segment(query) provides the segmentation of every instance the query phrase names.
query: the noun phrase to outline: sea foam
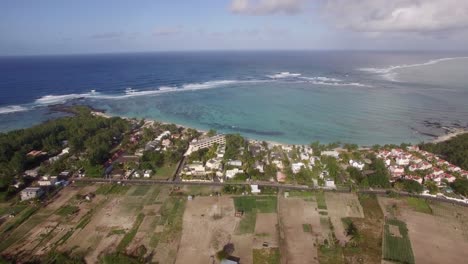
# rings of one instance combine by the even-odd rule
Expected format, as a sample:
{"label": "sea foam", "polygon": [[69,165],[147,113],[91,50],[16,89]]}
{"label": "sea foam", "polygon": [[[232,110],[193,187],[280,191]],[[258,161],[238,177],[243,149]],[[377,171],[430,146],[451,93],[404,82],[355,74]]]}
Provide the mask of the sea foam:
{"label": "sea foam", "polygon": [[4,114],[18,112],[28,111],[29,109],[26,107],[18,105],[12,105],[8,106],[0,107],[0,114]]}
{"label": "sea foam", "polygon": [[428,61],[423,63],[409,64],[405,64],[401,65],[391,66],[383,68],[361,68],[358,70],[362,71],[369,72],[382,75],[385,79],[393,81],[397,81],[396,78],[396,74],[394,71],[396,70],[408,68],[425,66],[432,65],[442,62],[446,61],[462,59],[468,59],[468,57],[451,57],[447,58],[443,58],[431,60]]}

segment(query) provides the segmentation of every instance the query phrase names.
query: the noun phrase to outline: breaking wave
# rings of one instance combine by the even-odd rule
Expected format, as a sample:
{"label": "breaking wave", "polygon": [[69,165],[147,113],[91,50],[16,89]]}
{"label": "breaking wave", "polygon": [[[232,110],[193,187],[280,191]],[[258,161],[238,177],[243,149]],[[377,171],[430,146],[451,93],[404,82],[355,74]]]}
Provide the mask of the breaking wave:
{"label": "breaking wave", "polygon": [[10,105],[12,106],[8,106],[0,107],[0,114],[4,114],[18,112],[28,111],[29,109],[27,107],[16,105]]}
{"label": "breaking wave", "polygon": [[276,79],[291,78],[298,77],[302,75],[299,73],[282,72],[271,75],[268,75],[266,76],[272,79]]}
{"label": "breaking wave", "polygon": [[395,70],[403,69],[408,68],[424,66],[433,65],[441,62],[453,60],[464,59],[468,59],[468,57],[452,57],[448,58],[443,58],[431,60],[423,63],[411,64],[407,64],[392,66],[387,67],[383,68],[361,68],[358,70],[363,71],[382,75],[384,78],[392,81],[396,81],[395,74],[396,76]]}

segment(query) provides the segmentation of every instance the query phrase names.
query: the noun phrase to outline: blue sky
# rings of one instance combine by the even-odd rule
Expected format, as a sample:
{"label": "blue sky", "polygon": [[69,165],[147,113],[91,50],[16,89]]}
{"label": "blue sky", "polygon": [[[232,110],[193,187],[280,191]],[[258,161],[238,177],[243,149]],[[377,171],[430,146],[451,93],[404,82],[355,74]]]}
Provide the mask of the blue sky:
{"label": "blue sky", "polygon": [[379,0],[199,0],[195,1],[179,0],[143,0],[135,1],[113,0],[80,0],[76,1],[56,0],[0,0],[0,55],[57,54],[178,50],[269,49],[466,49],[468,45],[468,1],[444,0],[401,0],[397,1]]}

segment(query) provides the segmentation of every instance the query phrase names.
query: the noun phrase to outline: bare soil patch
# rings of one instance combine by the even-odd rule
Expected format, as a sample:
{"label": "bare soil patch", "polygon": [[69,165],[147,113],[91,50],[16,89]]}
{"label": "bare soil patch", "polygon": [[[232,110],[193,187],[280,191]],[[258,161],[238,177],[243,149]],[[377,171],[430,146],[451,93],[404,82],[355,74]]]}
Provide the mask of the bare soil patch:
{"label": "bare soil patch", "polygon": [[[316,241],[321,234],[320,217],[318,211],[316,211],[317,206],[316,202],[309,201],[299,198],[285,198],[281,196],[278,201],[279,205],[280,229],[280,238],[283,242],[281,253],[282,263],[294,264],[297,263],[318,263]],[[303,228],[303,224],[310,224],[312,228],[312,232],[304,232]]]}

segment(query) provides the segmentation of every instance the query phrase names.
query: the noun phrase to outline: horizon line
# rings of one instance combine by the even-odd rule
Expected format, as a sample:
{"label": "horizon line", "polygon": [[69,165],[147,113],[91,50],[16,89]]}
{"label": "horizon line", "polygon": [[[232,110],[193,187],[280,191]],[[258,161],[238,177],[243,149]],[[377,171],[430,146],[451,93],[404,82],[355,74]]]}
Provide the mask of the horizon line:
{"label": "horizon line", "polygon": [[57,56],[78,56],[101,55],[147,54],[166,53],[192,53],[215,52],[418,52],[422,53],[431,52],[468,52],[468,49],[452,49],[448,50],[438,49],[195,49],[191,50],[187,49],[188,50],[175,50],[131,51],[100,52],[92,52],[62,53],[48,53],[26,54],[0,54],[0,58],[11,57],[34,57]]}

